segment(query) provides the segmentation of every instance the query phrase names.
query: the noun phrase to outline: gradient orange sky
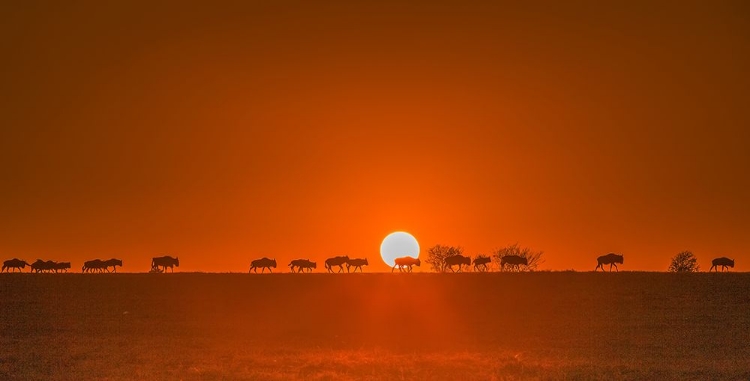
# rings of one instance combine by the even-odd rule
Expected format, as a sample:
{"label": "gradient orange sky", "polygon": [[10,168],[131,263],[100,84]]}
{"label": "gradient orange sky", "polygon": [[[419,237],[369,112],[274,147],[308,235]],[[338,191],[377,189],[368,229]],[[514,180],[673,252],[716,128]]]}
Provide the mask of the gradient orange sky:
{"label": "gradient orange sky", "polygon": [[745,1],[618,4],[551,2],[510,6],[484,2],[230,2],[198,6],[127,2],[119,5],[90,3],[0,4],[0,124],[0,258],[71,260],[75,270],[85,259],[123,257],[125,271],[148,271],[152,255],[179,255],[183,271],[247,271],[251,258],[276,257],[283,268],[291,258],[323,259],[342,254],[371,258],[371,271],[388,269],[377,259],[380,242],[390,232],[403,229],[415,235],[424,249],[435,244],[461,245],[471,256],[514,243],[545,251],[543,269],[593,270],[596,256],[613,251],[625,254],[624,270],[666,270],[671,256],[684,249],[695,252],[704,271],[716,256],[734,257],[740,272],[750,268],[750,152],[750,8]]}

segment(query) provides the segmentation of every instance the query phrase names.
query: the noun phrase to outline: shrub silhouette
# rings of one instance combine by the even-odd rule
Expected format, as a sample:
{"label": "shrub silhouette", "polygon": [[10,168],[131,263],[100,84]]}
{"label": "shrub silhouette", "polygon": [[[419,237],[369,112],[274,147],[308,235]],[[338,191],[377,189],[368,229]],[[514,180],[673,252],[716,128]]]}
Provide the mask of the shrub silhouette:
{"label": "shrub silhouette", "polygon": [[668,271],[673,272],[695,272],[699,271],[699,266],[697,263],[697,259],[693,253],[689,251],[683,251],[674,256],[671,261]]}
{"label": "shrub silhouette", "polygon": [[535,271],[542,262],[543,251],[535,251],[527,247],[520,247],[518,243],[508,246],[499,248],[494,250],[492,256],[497,263],[501,268],[502,258],[508,256],[518,256],[526,259],[528,264],[518,267],[519,271]]}
{"label": "shrub silhouette", "polygon": [[445,264],[445,258],[456,255],[463,255],[463,247],[446,246],[438,244],[432,247],[428,251],[428,256],[425,262],[429,264],[431,269],[436,272],[445,272],[446,269]]}

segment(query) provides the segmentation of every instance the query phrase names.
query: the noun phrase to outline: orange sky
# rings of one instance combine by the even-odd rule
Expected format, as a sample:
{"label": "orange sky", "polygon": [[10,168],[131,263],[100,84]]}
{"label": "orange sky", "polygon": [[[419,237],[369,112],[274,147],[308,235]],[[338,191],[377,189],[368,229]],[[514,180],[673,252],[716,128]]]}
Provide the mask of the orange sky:
{"label": "orange sky", "polygon": [[146,271],[152,256],[166,253],[180,256],[183,271],[247,271],[251,258],[273,256],[285,265],[294,257],[318,259],[344,254],[373,258],[371,271],[388,269],[377,259],[380,242],[387,233],[400,229],[414,233],[424,249],[435,244],[460,245],[471,255],[516,242],[545,252],[543,269],[593,270],[596,256],[612,251],[624,253],[627,270],[666,270],[671,255],[683,250],[694,250],[705,270],[714,256],[734,257],[741,272],[750,267],[749,117],[750,10],[744,2],[655,5],[538,4],[509,7],[479,2],[329,2],[308,2],[232,2],[202,7],[100,4],[0,5],[0,124],[0,258],[70,260],[76,269],[87,258],[123,257],[126,271]]}

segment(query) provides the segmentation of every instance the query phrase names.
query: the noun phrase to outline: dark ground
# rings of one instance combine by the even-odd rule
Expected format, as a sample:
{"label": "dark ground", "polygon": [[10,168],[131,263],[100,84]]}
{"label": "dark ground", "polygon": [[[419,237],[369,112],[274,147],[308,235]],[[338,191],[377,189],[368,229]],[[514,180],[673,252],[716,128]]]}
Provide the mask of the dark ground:
{"label": "dark ground", "polygon": [[252,379],[491,379],[502,380],[527,379],[750,379],[750,273],[707,274],[538,272],[534,273],[445,274],[279,274],[267,275],[231,274],[0,274],[0,380],[156,379],[217,380]]}

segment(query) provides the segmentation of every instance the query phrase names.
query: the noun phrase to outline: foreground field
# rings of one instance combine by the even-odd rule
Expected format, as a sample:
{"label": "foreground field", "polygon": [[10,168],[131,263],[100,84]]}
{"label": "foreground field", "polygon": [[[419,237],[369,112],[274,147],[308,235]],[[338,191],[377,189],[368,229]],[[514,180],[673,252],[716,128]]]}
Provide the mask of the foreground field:
{"label": "foreground field", "polygon": [[42,274],[3,274],[0,278],[0,380],[127,380],[358,379],[381,380],[418,379],[473,379],[504,380],[527,379],[750,379],[750,274],[580,273],[574,272],[511,274],[281,274],[275,275],[221,274]]}

